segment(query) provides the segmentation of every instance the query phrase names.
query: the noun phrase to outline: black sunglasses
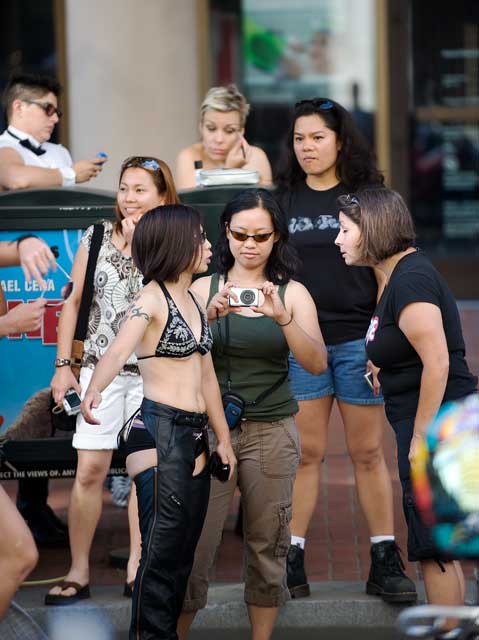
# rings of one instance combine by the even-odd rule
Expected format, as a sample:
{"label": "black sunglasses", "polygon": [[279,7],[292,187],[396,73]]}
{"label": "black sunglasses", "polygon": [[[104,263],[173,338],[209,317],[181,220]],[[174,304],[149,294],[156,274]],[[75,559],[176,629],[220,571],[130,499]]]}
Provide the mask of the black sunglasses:
{"label": "black sunglasses", "polygon": [[238,241],[243,242],[249,238],[253,238],[256,243],[263,243],[269,240],[269,238],[276,232],[272,231],[267,233],[249,234],[233,230],[234,229],[228,228],[233,238]]}
{"label": "black sunglasses", "polygon": [[322,98],[314,98],[312,99],[308,99],[302,100],[296,103],[295,104],[295,108],[305,105],[310,105],[314,107],[324,111],[329,110],[334,108],[335,106],[331,100]]}
{"label": "black sunglasses", "polygon": [[38,106],[43,109],[47,116],[52,117],[55,113],[60,120],[63,114],[61,110],[60,110],[51,103],[34,100],[25,99],[24,102],[31,104],[34,104]]}

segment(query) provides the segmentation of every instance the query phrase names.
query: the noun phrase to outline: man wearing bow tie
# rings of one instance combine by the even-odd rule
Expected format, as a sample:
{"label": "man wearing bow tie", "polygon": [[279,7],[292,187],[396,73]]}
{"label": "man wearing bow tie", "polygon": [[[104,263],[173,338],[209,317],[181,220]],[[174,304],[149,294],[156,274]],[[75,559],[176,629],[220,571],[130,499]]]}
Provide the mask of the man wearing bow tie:
{"label": "man wearing bow tie", "polygon": [[62,114],[58,107],[58,97],[62,89],[57,81],[48,77],[25,74],[18,74],[12,77],[4,93],[3,99],[8,125],[7,129],[0,135],[0,190],[39,188],[57,186],[73,186],[78,183],[87,182],[101,171],[104,158],[96,158],[92,160],[82,160],[74,163],[67,149],[61,145],[48,142]]}

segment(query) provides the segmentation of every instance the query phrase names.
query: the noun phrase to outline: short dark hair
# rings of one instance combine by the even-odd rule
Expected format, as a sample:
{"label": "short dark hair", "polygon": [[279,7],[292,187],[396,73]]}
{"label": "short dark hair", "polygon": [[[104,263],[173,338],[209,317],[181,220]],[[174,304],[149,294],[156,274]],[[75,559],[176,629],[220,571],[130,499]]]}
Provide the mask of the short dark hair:
{"label": "short dark hair", "polygon": [[11,116],[13,102],[17,99],[23,100],[28,99],[40,99],[48,93],[52,93],[58,98],[62,90],[60,83],[54,78],[43,75],[17,72],[11,75],[3,94],[2,99],[2,103],[8,121]]}
{"label": "short dark hair", "polygon": [[337,139],[341,146],[337,156],[336,171],[337,177],[349,190],[354,191],[363,186],[384,183],[384,178],[376,165],[375,155],[349,112],[337,102],[328,98],[314,98],[309,100],[303,100],[295,105],[293,112],[292,122],[287,134],[280,163],[275,180],[279,191],[283,192],[292,188],[306,179],[306,175],[299,164],[294,151],[294,130],[297,119],[304,116],[317,115],[322,118],[327,128],[335,132]]}
{"label": "short dark hair", "polygon": [[337,200],[338,209],[360,228],[361,236],[359,249],[361,254],[361,260],[370,265],[375,265],[392,256],[414,246],[416,235],[412,217],[402,197],[394,190],[384,187],[382,188],[363,189],[354,194],[339,196]]}
{"label": "short dark hair", "polygon": [[198,258],[202,241],[201,230],[201,217],[199,212],[194,208],[184,205],[165,205],[154,208],[142,216],[135,229],[132,244],[132,255],[134,262],[143,274],[145,284],[153,280],[158,282],[165,281],[178,281],[180,275],[188,269]]}
{"label": "short dark hair", "polygon": [[225,276],[234,264],[234,258],[230,250],[228,239],[226,235],[226,231],[234,214],[257,208],[261,208],[270,214],[273,226],[279,237],[274,244],[265,269],[267,279],[275,284],[286,284],[298,271],[300,264],[295,250],[289,242],[289,231],[286,217],[278,202],[269,190],[260,188],[245,189],[237,193],[226,205],[220,219],[220,231],[215,250],[217,258],[217,266],[219,273]]}

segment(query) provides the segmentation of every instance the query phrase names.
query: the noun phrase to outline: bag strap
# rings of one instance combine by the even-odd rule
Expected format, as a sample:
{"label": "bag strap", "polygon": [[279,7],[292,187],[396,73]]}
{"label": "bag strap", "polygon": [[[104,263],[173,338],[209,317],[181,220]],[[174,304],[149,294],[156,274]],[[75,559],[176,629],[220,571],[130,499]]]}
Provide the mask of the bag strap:
{"label": "bag strap", "polygon": [[[231,392],[232,383],[231,376],[231,365],[229,351],[229,342],[230,332],[229,315],[226,315],[225,320],[225,342],[222,349],[226,359],[227,390]],[[276,391],[284,382],[288,377],[288,370],[286,373],[282,374],[280,378],[270,387],[257,396],[253,401],[247,402],[246,401],[245,406],[256,406],[266,399],[270,395]],[[217,318],[220,341],[222,341],[222,337],[220,319]]]}
{"label": "bag strap", "polygon": [[93,295],[93,285],[95,269],[104,234],[104,225],[101,223],[95,223],[93,231],[88,258],[85,278],[80,306],[78,316],[74,337],[75,340],[83,341],[86,336],[89,316]]}

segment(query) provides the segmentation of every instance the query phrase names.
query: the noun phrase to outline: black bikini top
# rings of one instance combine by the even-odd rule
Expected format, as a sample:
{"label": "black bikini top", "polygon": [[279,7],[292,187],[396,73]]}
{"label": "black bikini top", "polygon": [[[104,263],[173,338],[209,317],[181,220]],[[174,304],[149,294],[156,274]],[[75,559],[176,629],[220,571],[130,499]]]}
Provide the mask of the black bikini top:
{"label": "black bikini top", "polygon": [[198,343],[191,329],[180,313],[172,297],[163,283],[158,282],[165,296],[168,306],[168,317],[167,322],[157,346],[154,355],[138,357],[137,361],[153,357],[161,357],[184,358],[198,352],[203,356],[211,350],[213,341],[206,314],[202,310],[193,294],[189,292],[200,314],[202,324],[200,341]]}

